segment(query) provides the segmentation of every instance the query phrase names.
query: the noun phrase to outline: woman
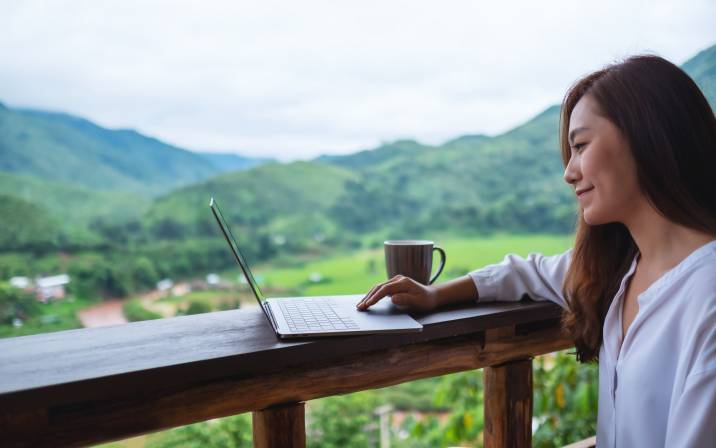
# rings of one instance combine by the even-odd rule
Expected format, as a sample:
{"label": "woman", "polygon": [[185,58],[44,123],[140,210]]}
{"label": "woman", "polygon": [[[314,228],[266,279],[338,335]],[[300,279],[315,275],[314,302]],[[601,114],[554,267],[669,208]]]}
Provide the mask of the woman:
{"label": "woman", "polygon": [[564,180],[574,189],[580,206],[574,248],[555,257],[532,254],[525,259],[509,254],[502,263],[484,268],[438,286],[425,286],[401,275],[374,287],[357,306],[362,311],[387,295],[394,303],[424,311],[471,297],[481,302],[519,300],[525,293],[537,300],[550,300],[564,307],[563,324],[574,339],[579,361],[599,361],[599,393],[597,442],[600,447],[716,446],[716,117],[698,87],[680,68],[657,56],[635,56],[586,76],[568,91],[561,110],[561,150],[565,167]]}

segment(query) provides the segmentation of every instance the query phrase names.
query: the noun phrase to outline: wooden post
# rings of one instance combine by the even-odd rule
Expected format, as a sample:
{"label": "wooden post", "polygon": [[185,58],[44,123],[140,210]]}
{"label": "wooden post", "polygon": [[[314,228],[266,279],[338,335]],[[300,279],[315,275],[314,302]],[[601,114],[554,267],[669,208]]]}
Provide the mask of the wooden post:
{"label": "wooden post", "polygon": [[533,394],[532,359],[528,358],[508,362],[500,365],[484,368],[484,444],[485,448],[522,447],[531,447],[531,429]]}
{"label": "wooden post", "polygon": [[305,448],[306,444],[305,427],[305,407],[303,402],[281,405],[253,412],[253,439],[255,448],[275,448],[279,447],[296,448]]}

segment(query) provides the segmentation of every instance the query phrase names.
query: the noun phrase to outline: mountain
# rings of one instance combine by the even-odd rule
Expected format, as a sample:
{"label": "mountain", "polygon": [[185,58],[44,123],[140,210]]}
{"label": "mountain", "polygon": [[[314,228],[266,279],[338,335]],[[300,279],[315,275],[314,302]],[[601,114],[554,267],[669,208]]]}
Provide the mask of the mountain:
{"label": "mountain", "polygon": [[565,232],[570,230],[573,220],[573,197],[561,181],[562,166],[558,154],[556,128],[558,121],[558,108],[551,107],[528,122],[502,135],[491,138],[480,138],[471,143],[469,139],[450,142],[421,153],[395,156],[365,169],[365,177],[341,199],[340,204],[362,204],[357,207],[348,207],[335,214],[337,220],[347,227],[362,231],[378,230],[387,223],[391,232],[407,235],[443,229]]}
{"label": "mountain", "polygon": [[45,180],[62,182],[92,189],[134,192],[147,197],[165,192],[177,187],[202,180],[220,172],[213,163],[197,154],[165,143],[132,130],[108,130],[84,119],[65,114],[26,109],[16,109],[0,106],[0,171],[33,176]]}
{"label": "mountain", "polygon": [[[525,123],[499,136],[466,135],[437,146],[427,146],[411,140],[403,140],[384,144],[375,149],[344,156],[321,156],[313,162],[329,164],[352,171],[358,176],[347,181],[339,198],[326,211],[328,217],[341,229],[356,233],[375,232],[393,237],[416,237],[447,229],[525,232],[570,232],[573,226],[575,206],[573,194],[563,181],[563,168],[558,145],[559,105],[553,105]],[[682,66],[692,76],[713,105],[716,98],[716,92],[711,88],[716,82],[716,45],[701,52]],[[257,185],[251,194],[259,194],[258,189],[270,187]]]}
{"label": "mountain", "polygon": [[716,44],[700,52],[695,56],[684,63],[682,67],[697,83],[711,105],[712,109],[716,111]]}
{"label": "mountain", "polygon": [[[216,229],[207,208],[209,196],[217,197],[237,229],[250,240],[256,253],[269,254],[275,237],[287,237],[284,247],[297,248],[307,241],[327,240],[353,243],[363,236],[421,238],[443,231],[473,232],[570,232],[573,226],[575,206],[573,195],[562,179],[563,169],[558,147],[559,105],[548,108],[524,124],[498,136],[466,135],[437,146],[428,146],[412,140],[401,140],[346,156],[323,156],[311,161],[287,164],[269,163],[242,171],[219,174],[159,195],[150,203],[132,202],[131,197],[117,198],[111,209],[122,210],[136,220],[129,228],[139,228],[145,241],[166,241],[169,248],[193,238],[216,237]],[[683,67],[703,90],[713,106],[716,99],[712,86],[716,84],[716,47],[710,47],[686,62]],[[21,199],[41,205],[43,210],[60,217],[62,200],[52,196],[52,185],[44,183],[26,187]],[[0,113],[13,118],[0,121],[0,128],[13,120],[37,120],[37,114],[6,109]],[[62,127],[88,127],[82,138],[91,139],[86,135],[122,132],[104,130],[84,121]],[[11,194],[12,183],[21,181],[0,177],[0,191]],[[35,122],[30,128],[42,136],[50,132]],[[82,192],[74,189],[72,196],[82,198]],[[31,142],[37,137],[31,135],[25,138]],[[0,136],[0,145],[9,138]],[[206,163],[208,159],[192,153]],[[99,164],[98,171],[108,166]]]}
{"label": "mountain", "polygon": [[232,153],[223,153],[197,152],[197,154],[210,162],[215,168],[221,172],[235,171],[248,169],[266,163],[275,162],[275,160],[270,158],[255,158],[247,157]]}
{"label": "mountain", "polygon": [[[425,147],[414,141],[402,152],[398,142],[348,156],[320,157],[320,161],[358,170],[366,174],[358,184],[349,187],[341,203],[362,205],[348,208],[336,214],[336,219],[344,225],[362,231],[376,230],[386,221],[393,224],[394,231],[411,234],[428,229],[463,228],[515,231],[569,231],[573,222],[574,198],[562,180],[563,168],[558,148],[559,104],[548,108],[526,123],[498,136],[471,135],[460,137],[435,147]],[[713,107],[716,101],[716,46],[711,46],[684,63],[683,68],[697,83]]]}
{"label": "mountain", "polygon": [[[520,127],[495,138],[475,137],[451,141],[440,147],[431,147],[407,141],[386,144],[373,154],[365,152],[347,156],[325,157],[318,161],[263,165],[249,170],[222,175],[197,184],[179,189],[157,199],[142,219],[156,240],[183,240],[217,234],[207,206],[210,196],[217,197],[228,218],[244,237],[244,241],[279,235],[289,237],[288,246],[294,242],[312,240],[318,235],[330,241],[349,241],[357,235],[375,232],[393,237],[416,237],[440,230],[453,229],[566,232],[570,230],[573,220],[573,195],[556,179],[561,177],[562,168],[556,149],[556,133],[550,131],[558,122],[558,108],[552,107]],[[266,245],[262,250],[254,249],[264,255],[268,249]],[[470,147],[469,142],[479,142],[479,147]]]}
{"label": "mountain", "polygon": [[109,191],[95,190],[64,182],[43,180],[37,177],[25,174],[16,174],[0,172],[0,192],[13,197],[39,206],[48,213],[65,229],[90,225],[94,220],[101,219],[116,222],[125,222],[132,219],[138,219],[149,207],[152,200],[138,193],[119,191]]}
{"label": "mountain", "polygon": [[399,140],[391,143],[385,143],[379,147],[374,149],[364,150],[353,154],[345,155],[325,155],[317,157],[314,161],[332,164],[353,169],[361,169],[373,166],[393,158],[404,156],[410,157],[423,152],[432,147],[421,144],[413,140]]}
{"label": "mountain", "polygon": [[108,130],[84,119],[65,114],[27,109],[12,109],[0,104],[0,193],[39,206],[43,212],[52,217],[54,225],[63,232],[83,241],[97,240],[88,227],[100,225],[119,225],[138,219],[149,207],[151,198],[181,186],[194,183],[225,171],[244,169],[263,163],[268,159],[254,159],[231,154],[195,153],[169,145],[131,130]]}
{"label": "mountain", "polygon": [[[249,170],[227,173],[197,184],[179,189],[157,199],[141,220],[153,241],[172,240],[172,244],[199,238],[209,238],[206,248],[218,241],[218,253],[214,256],[221,257],[226,254],[226,246],[217,238],[218,231],[208,206],[210,197],[216,198],[227,220],[233,224],[232,230],[241,243],[242,249],[251,260],[265,259],[274,253],[278,245],[290,251],[304,251],[320,245],[323,241],[334,243],[349,234],[337,226],[330,212],[344,194],[347,185],[358,180],[357,174],[342,168],[320,163],[300,161],[287,164],[269,163]],[[197,253],[194,258],[203,256]]]}
{"label": "mountain", "polygon": [[145,221],[151,228],[170,220],[177,227],[190,229],[192,233],[206,231],[204,225],[196,226],[199,221],[209,222],[209,231],[213,234],[215,225],[208,208],[209,198],[213,196],[219,201],[227,219],[240,225],[272,225],[278,232],[288,220],[303,219],[309,221],[326,213],[342,195],[347,182],[358,179],[356,175],[345,169],[324,164],[300,161],[287,164],[270,163],[245,171],[233,172],[214,177],[209,180],[174,191],[155,200],[144,216]]}
{"label": "mountain", "polygon": [[0,232],[0,246],[5,250],[42,250],[48,246],[56,245],[59,235],[57,228],[57,224],[47,211],[40,206],[11,196],[0,194],[0,216],[2,216],[2,232]]}

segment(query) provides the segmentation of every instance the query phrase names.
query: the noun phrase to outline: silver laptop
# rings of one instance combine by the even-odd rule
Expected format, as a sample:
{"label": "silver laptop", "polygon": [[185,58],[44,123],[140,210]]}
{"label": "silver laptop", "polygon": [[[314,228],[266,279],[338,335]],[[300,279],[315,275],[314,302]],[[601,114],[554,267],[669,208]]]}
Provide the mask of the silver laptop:
{"label": "silver laptop", "polygon": [[365,296],[355,295],[309,297],[267,298],[263,295],[246,261],[241,252],[237,242],[215,200],[211,198],[210,207],[214,216],[252,291],[270,324],[279,338],[316,337],[372,333],[403,332],[416,332],[422,330],[422,325],[393,305],[389,299],[380,301],[365,311],[357,311],[356,304]]}

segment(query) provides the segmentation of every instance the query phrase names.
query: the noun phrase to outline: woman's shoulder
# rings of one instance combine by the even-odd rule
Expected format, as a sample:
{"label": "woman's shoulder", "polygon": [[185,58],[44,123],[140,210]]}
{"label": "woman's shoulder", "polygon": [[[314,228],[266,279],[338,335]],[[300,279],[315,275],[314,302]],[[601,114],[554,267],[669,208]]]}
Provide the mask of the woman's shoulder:
{"label": "woman's shoulder", "polygon": [[684,274],[684,279],[691,287],[716,294],[716,240],[703,246],[695,251],[692,255],[697,255]]}
{"label": "woman's shoulder", "polygon": [[688,269],[684,272],[679,280],[684,297],[689,305],[702,317],[713,317],[716,313],[716,245],[713,246],[714,250],[701,257]]}
{"label": "woman's shoulder", "polygon": [[700,263],[686,273],[683,278],[683,283],[686,290],[693,294],[698,294],[705,298],[709,297],[716,300],[716,256],[709,262]]}

